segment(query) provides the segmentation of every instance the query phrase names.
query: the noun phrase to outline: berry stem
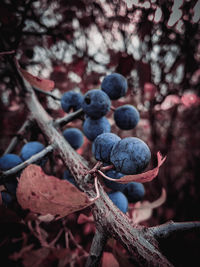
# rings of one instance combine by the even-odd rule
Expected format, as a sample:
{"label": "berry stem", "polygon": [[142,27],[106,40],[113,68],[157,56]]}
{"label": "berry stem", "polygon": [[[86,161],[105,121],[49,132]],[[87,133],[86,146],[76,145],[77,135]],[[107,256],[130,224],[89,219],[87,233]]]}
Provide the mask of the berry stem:
{"label": "berry stem", "polygon": [[76,111],[69,114],[62,118],[56,119],[54,122],[54,127],[58,127],[59,126],[61,127],[74,120],[81,117],[81,115],[85,114],[84,113],[82,109],[80,109]]}
{"label": "berry stem", "polygon": [[41,89],[34,87],[33,86],[34,91],[39,92],[37,93],[41,93],[47,96],[49,96],[56,100],[60,101],[61,99],[61,98],[54,95],[54,94],[47,91],[45,91]]}
{"label": "berry stem", "polygon": [[91,173],[91,175],[95,173],[100,169],[103,164],[101,161],[98,161],[95,165],[89,172],[90,175]]}
{"label": "berry stem", "polygon": [[112,106],[109,108],[113,111],[115,111],[117,109],[113,106]]}
{"label": "berry stem", "polygon": [[109,170],[114,169],[114,165],[111,165],[107,166],[100,168],[100,171],[105,172]]}

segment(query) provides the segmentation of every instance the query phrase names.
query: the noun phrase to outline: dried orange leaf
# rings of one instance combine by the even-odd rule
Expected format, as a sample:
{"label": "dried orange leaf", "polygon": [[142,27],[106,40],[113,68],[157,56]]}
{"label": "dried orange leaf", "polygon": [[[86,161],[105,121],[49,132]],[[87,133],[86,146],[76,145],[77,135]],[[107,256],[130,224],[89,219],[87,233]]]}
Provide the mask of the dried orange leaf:
{"label": "dried orange leaf", "polygon": [[157,158],[158,162],[157,167],[156,167],[153,169],[143,173],[134,175],[128,175],[121,177],[123,178],[118,179],[114,179],[107,176],[102,172],[99,169],[98,171],[103,177],[109,180],[124,184],[124,183],[128,183],[132,181],[137,182],[143,183],[152,181],[158,174],[160,166],[162,165],[166,158],[167,157],[162,158],[162,156],[160,152],[157,153]]}
{"label": "dried orange leaf", "polygon": [[45,91],[50,91],[54,88],[55,84],[54,81],[46,79],[42,79],[31,74],[27,71],[20,67],[20,66],[17,60],[16,59],[16,63],[19,70],[25,79],[33,86],[37,88],[41,89]]}
{"label": "dried orange leaf", "polygon": [[140,223],[141,222],[149,219],[152,215],[153,209],[156,208],[160,207],[166,200],[166,192],[164,188],[162,190],[161,196],[156,200],[152,202],[147,201],[139,202],[136,203],[132,211],[130,216],[133,223],[136,224]]}
{"label": "dried orange leaf", "polygon": [[39,166],[31,164],[23,171],[18,183],[17,192],[17,199],[22,208],[31,210],[33,212],[38,213],[44,215],[49,214],[53,215],[57,215],[61,218],[69,214],[82,209],[94,203],[96,199],[89,199],[87,195],[79,190],[72,184],[66,180],[61,180],[53,176],[49,176],[45,174]]}

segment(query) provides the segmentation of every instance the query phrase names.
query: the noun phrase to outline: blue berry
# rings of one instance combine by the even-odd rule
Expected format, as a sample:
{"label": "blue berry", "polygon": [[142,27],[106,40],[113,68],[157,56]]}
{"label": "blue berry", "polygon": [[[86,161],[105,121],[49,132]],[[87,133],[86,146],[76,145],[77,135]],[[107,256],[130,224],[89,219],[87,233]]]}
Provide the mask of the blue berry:
{"label": "blue berry", "polygon": [[124,213],[126,213],[128,210],[128,201],[126,197],[123,193],[118,191],[119,192],[114,192],[108,193],[108,196],[117,207]]}
{"label": "blue berry", "polygon": [[[15,167],[23,162],[21,158],[18,155],[14,154],[6,154],[0,158],[0,168],[2,171],[6,171],[10,169]],[[20,176],[20,173],[22,172],[19,172],[14,175],[12,175],[6,180],[8,180],[5,184],[5,186],[8,192],[15,195],[17,186],[18,183],[16,177]]]}
{"label": "blue berry", "polygon": [[76,182],[74,178],[68,169],[67,168],[64,172],[63,177],[63,179],[68,181],[74,185],[76,186]]}
{"label": "blue berry", "polygon": [[96,120],[92,119],[89,117],[87,117],[84,122],[83,125],[83,131],[86,137],[91,141],[92,141],[99,135],[103,133],[106,133],[111,131],[111,127],[109,122],[107,118],[105,117],[101,117],[101,118]]}
{"label": "blue berry", "polygon": [[110,153],[114,144],[115,144],[122,139],[114,133],[103,133],[99,135],[95,138],[95,139],[92,146],[92,152],[96,160],[105,162],[109,163],[110,161]]}
{"label": "blue berry", "polygon": [[80,148],[83,144],[84,140],[83,133],[77,128],[68,128],[63,131],[63,135],[65,138],[74,149],[76,149]]}
{"label": "blue berry", "polygon": [[[103,178],[104,183],[106,186],[114,191],[123,191],[127,185],[128,184],[122,184],[112,181],[109,180],[105,178]],[[105,175],[111,178],[115,179],[119,179],[123,177],[125,175],[119,172],[114,171],[116,170],[110,170],[106,172],[105,171]]]}
{"label": "blue berry", "polygon": [[114,119],[117,126],[121,129],[125,130],[129,130],[135,128],[139,121],[140,117],[138,110],[133,106],[129,104],[118,107],[114,112]]}
{"label": "blue berry", "polygon": [[147,166],[148,165],[151,158],[151,153],[149,148],[146,143],[141,140],[141,139],[134,137],[128,137],[121,140],[113,146],[113,148],[110,155],[110,160],[115,167],[116,170],[125,174],[134,174],[141,173]]}
{"label": "blue berry", "polygon": [[14,154],[7,154],[3,156],[0,159],[0,168],[2,171],[6,171],[22,163],[23,162],[21,158],[18,155]]}
{"label": "blue berry", "polygon": [[93,119],[98,119],[104,116],[110,109],[110,107],[111,103],[109,98],[108,95],[101,90],[99,89],[91,89],[93,90],[89,90],[84,96],[84,98],[82,104],[82,108],[87,115]]}
{"label": "blue berry", "polygon": [[[34,155],[40,152],[45,148],[43,144],[37,141],[31,141],[33,142],[29,142],[24,145],[21,150],[21,158],[25,161],[27,160]],[[35,163],[42,166],[44,166],[47,160],[47,158],[43,158],[43,159],[38,161],[38,162]]]}
{"label": "blue berry", "polygon": [[123,191],[123,192],[127,198],[129,202],[130,203],[134,203],[138,201],[141,201],[143,198],[145,194],[145,189],[143,184],[141,183],[133,182],[131,182],[127,184],[126,185]]}
{"label": "blue berry", "polygon": [[69,112],[71,108],[73,111],[75,111],[81,108],[81,104],[83,100],[83,96],[80,92],[76,92],[76,91],[71,90],[69,91],[64,93],[61,98],[61,105],[62,109],[66,112]]}
{"label": "blue berry", "polygon": [[103,80],[101,85],[101,89],[111,98],[109,99],[115,100],[120,98],[121,97],[125,96],[126,93],[128,88],[127,82],[125,77],[118,73],[112,73],[114,74],[107,75]]}
{"label": "blue berry", "polygon": [[7,206],[8,205],[12,203],[13,199],[12,194],[11,196],[8,192],[2,191],[1,194],[3,204]]}

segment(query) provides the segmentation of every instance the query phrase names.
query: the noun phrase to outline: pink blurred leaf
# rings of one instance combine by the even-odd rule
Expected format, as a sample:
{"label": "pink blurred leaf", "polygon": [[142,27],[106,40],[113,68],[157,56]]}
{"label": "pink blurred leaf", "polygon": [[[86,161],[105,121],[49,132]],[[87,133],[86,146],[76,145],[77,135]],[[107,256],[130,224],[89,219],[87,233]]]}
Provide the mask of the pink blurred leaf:
{"label": "pink blurred leaf", "polygon": [[18,62],[17,60],[16,63],[20,72],[21,72],[23,76],[32,86],[36,87],[45,91],[51,91],[54,87],[54,81],[46,79],[42,79],[38,77],[34,76],[27,71],[20,67],[19,63]]}
{"label": "pink blurred leaf", "polygon": [[133,181],[136,182],[144,183],[152,181],[158,174],[160,166],[163,164],[166,158],[166,156],[163,158],[160,152],[157,152],[157,161],[158,159],[157,167],[156,167],[153,169],[143,173],[134,175],[128,175],[121,177],[123,178],[118,179],[114,179],[107,176],[102,172],[99,169],[98,171],[103,177],[109,180],[121,183],[123,184],[126,183]]}
{"label": "pink blurred leaf", "polygon": [[182,95],[184,96],[181,97],[181,101],[184,106],[188,108],[192,106],[193,105],[195,105],[200,104],[200,99],[196,94],[191,92],[188,92]]}
{"label": "pink blurred leaf", "polygon": [[45,174],[39,166],[31,164],[23,171],[18,183],[17,192],[17,198],[19,203],[23,209],[28,209],[33,212],[38,213],[44,215],[49,214],[53,215],[57,215],[61,218],[69,214],[82,209],[94,203],[95,199],[89,199],[87,195],[79,190],[73,185],[69,182],[65,180],[61,180],[53,176],[49,176]]}
{"label": "pink blurred leaf", "polygon": [[155,85],[151,83],[147,82],[144,84],[144,91],[145,99],[150,100],[154,98],[157,91],[157,89]]}
{"label": "pink blurred leaf", "polygon": [[119,264],[115,258],[112,253],[108,252],[104,252],[103,254],[102,261],[102,267],[119,267]]}
{"label": "pink blurred leaf", "polygon": [[139,202],[136,203],[130,215],[131,219],[134,224],[137,224],[141,222],[149,219],[152,215],[153,209],[156,208],[160,207],[166,200],[166,191],[163,187],[162,191],[161,196],[156,200],[152,202],[147,201]]}
{"label": "pink blurred leaf", "polygon": [[168,95],[164,100],[160,106],[161,109],[163,110],[167,110],[180,103],[180,97],[176,95]]}

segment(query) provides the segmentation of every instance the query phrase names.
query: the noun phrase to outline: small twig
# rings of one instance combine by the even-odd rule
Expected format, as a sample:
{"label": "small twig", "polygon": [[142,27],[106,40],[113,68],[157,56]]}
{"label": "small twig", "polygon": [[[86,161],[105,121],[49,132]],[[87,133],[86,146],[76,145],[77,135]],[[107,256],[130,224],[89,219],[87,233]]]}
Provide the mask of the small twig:
{"label": "small twig", "polygon": [[63,126],[68,123],[78,118],[80,118],[80,116],[84,114],[83,110],[81,109],[80,109],[76,111],[72,113],[71,113],[66,116],[62,118],[60,118],[54,121],[54,127]]}
{"label": "small twig", "polygon": [[164,224],[154,227],[149,228],[150,232],[151,230],[155,238],[159,240],[161,239],[165,239],[174,234],[186,232],[199,231],[200,233],[200,221],[184,222],[175,222],[171,221]]}
{"label": "small twig", "polygon": [[100,169],[103,164],[101,161],[98,161],[95,165],[88,173],[92,175],[92,174],[96,173],[98,169]]}
{"label": "small twig", "polygon": [[29,129],[32,123],[31,119],[29,117],[23,124],[20,129],[19,129],[17,133],[12,139],[10,143],[5,151],[3,155],[10,153],[13,151],[18,143],[19,139],[21,139],[25,132],[25,131]]}
{"label": "small twig", "polygon": [[12,51],[4,51],[0,52],[0,56],[6,55],[10,55],[15,53],[17,51],[13,50],[10,50]]}
{"label": "small twig", "polygon": [[113,111],[115,111],[117,109],[113,106],[112,106],[109,108]]}
{"label": "small twig", "polygon": [[48,146],[40,152],[34,155],[30,158],[22,163],[11,169],[6,171],[2,172],[0,176],[0,182],[3,183],[4,179],[5,178],[9,176],[17,173],[21,170],[28,166],[30,164],[34,163],[39,160],[40,160],[49,153],[53,151],[53,147],[54,146],[50,145]]}
{"label": "small twig", "polygon": [[90,254],[88,258],[85,266],[88,267],[97,267],[100,265],[101,257],[103,253],[105,246],[107,242],[108,237],[102,229],[101,233],[97,228],[91,245],[90,252]]}
{"label": "small twig", "polygon": [[102,167],[101,166],[100,171],[104,172],[108,171],[112,169],[114,169],[114,165],[110,165],[108,166]]}
{"label": "small twig", "polygon": [[44,94],[51,97],[56,100],[60,101],[61,99],[61,98],[54,95],[54,94],[47,91],[45,91],[41,89],[34,87],[33,86],[34,91]]}

